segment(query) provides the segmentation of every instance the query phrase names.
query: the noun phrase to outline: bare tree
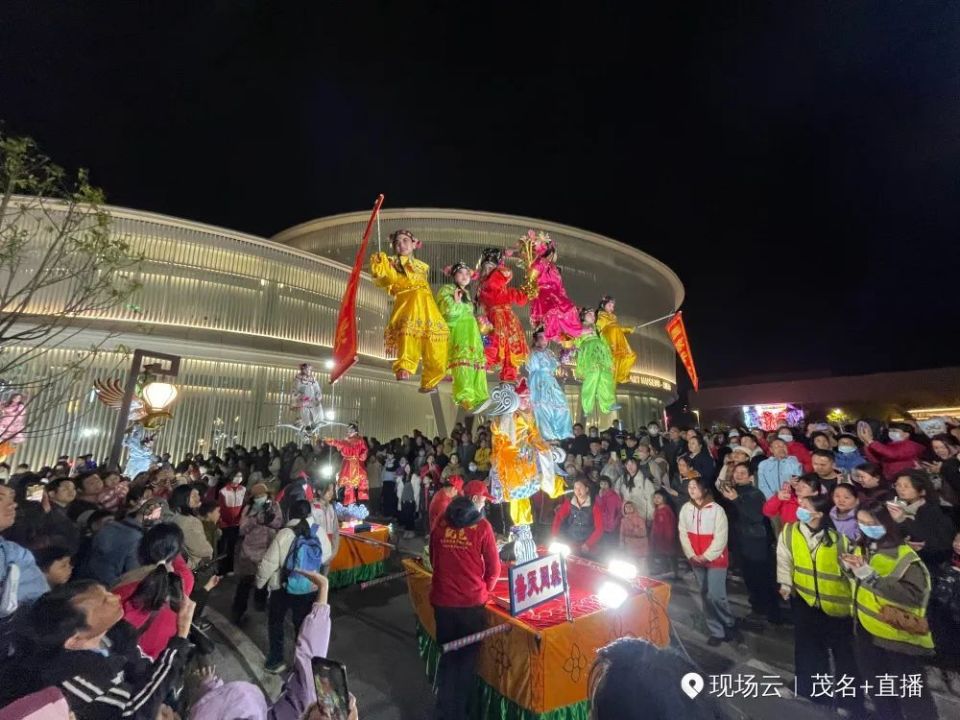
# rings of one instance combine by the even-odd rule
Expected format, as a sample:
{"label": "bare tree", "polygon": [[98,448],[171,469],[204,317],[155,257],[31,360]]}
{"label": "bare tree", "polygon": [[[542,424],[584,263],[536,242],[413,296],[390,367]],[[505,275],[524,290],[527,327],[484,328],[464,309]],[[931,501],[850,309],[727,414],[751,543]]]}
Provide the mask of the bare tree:
{"label": "bare tree", "polygon": [[[143,256],[133,250],[131,242],[110,232],[111,217],[104,207],[104,192],[90,184],[85,169],[72,176],[41,153],[32,139],[5,135],[0,128],[0,328],[0,390],[6,397],[17,391],[27,398],[26,437],[50,434],[68,423],[55,410],[77,392],[76,384],[114,336],[108,325],[98,321],[119,305],[127,304],[139,286],[137,275]],[[82,341],[77,337],[92,330],[96,339],[85,346],[53,357],[51,350],[76,348]],[[37,362],[49,355],[50,363]],[[51,424],[47,417],[59,418]]]}

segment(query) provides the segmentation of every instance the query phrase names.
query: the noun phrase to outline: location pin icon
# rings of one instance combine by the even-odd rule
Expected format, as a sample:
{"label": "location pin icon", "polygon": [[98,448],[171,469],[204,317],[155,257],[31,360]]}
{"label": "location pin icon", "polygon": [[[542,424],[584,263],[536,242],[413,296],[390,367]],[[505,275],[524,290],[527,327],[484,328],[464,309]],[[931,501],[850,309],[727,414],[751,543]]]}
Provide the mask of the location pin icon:
{"label": "location pin icon", "polygon": [[692,699],[699,695],[704,687],[704,682],[703,678],[699,673],[691,672],[683,676],[681,683],[682,690]]}

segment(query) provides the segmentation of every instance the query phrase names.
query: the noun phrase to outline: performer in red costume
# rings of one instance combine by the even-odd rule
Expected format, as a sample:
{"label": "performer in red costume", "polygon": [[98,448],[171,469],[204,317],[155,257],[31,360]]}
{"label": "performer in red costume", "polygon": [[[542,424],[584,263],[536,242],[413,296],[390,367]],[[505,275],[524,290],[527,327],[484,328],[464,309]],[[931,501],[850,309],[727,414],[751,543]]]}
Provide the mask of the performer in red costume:
{"label": "performer in red costume", "polygon": [[324,443],[338,450],[342,457],[342,463],[338,477],[338,485],[343,491],[342,503],[346,506],[356,502],[368,500],[368,481],[365,466],[368,453],[368,447],[359,433],[357,424],[353,423],[348,425],[347,437],[342,440],[330,438],[325,438]]}
{"label": "performer in red costume", "polygon": [[481,264],[481,278],[477,295],[477,300],[493,328],[485,348],[488,371],[499,368],[501,382],[516,382],[519,369],[526,361],[529,351],[522,326],[512,310],[511,305],[525,306],[528,301],[527,295],[520,290],[509,285],[513,272],[503,265],[503,251],[496,248],[485,248],[482,253]]}

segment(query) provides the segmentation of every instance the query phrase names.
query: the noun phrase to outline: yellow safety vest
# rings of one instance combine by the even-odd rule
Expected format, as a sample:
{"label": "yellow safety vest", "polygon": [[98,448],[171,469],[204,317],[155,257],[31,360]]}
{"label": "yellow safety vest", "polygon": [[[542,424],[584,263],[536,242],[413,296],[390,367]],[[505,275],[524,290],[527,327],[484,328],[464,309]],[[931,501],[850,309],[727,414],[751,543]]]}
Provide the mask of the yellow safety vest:
{"label": "yellow safety vest", "polygon": [[[931,590],[931,579],[927,568],[914,550],[903,543],[897,549],[897,558],[877,551],[869,560],[869,565],[882,577],[901,577],[910,565],[915,563],[922,569],[925,580],[925,589],[922,603],[918,608],[894,602],[884,596],[883,592],[863,585],[858,579],[855,584],[855,610],[857,619],[862,626],[874,636],[883,639],[901,642],[929,649],[935,648],[930,632],[922,635],[905,632],[883,621],[880,614],[882,608],[888,605],[896,607],[920,618],[924,618]],[[855,551],[855,555],[863,555],[862,549],[858,547]]]}
{"label": "yellow safety vest", "polygon": [[832,539],[832,545],[828,547],[822,542],[815,547],[812,555],[806,539],[795,523],[788,523],[784,529],[787,544],[791,549],[794,566],[792,580],[793,586],[797,593],[809,606],[818,608],[827,615],[833,617],[849,617],[852,613],[852,593],[849,581],[841,572],[839,556],[844,550],[845,537],[830,529],[823,531]]}

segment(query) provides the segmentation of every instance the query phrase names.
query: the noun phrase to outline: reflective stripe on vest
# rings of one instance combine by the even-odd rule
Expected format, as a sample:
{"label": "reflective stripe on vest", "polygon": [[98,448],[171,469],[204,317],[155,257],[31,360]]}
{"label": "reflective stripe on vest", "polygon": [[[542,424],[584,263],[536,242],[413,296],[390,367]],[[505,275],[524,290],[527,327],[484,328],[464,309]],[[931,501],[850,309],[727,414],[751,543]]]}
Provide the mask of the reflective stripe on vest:
{"label": "reflective stripe on vest", "polygon": [[787,535],[786,541],[793,557],[794,567],[792,580],[794,588],[798,594],[809,606],[818,608],[827,615],[833,617],[849,617],[852,613],[852,594],[849,581],[842,574],[839,561],[839,555],[843,550],[841,544],[844,539],[832,530],[825,530],[825,535],[830,537],[832,543],[829,547],[822,542],[817,545],[812,556],[806,539],[795,523],[788,523],[783,530]]}
{"label": "reflective stripe on vest", "polygon": [[[857,581],[855,595],[855,612],[860,625],[874,636],[883,639],[900,642],[933,650],[934,644],[930,633],[919,635],[906,632],[890,625],[883,620],[880,613],[882,608],[888,605],[896,607],[920,618],[925,617],[925,612],[931,589],[931,580],[928,570],[914,550],[902,543],[897,549],[896,559],[880,552],[875,553],[869,560],[869,564],[881,578],[892,577],[901,577],[908,567],[914,563],[921,568],[925,579],[924,596],[920,607],[914,607],[895,602],[886,597],[881,589],[871,588]],[[863,556],[862,549],[858,547],[854,553]]]}

